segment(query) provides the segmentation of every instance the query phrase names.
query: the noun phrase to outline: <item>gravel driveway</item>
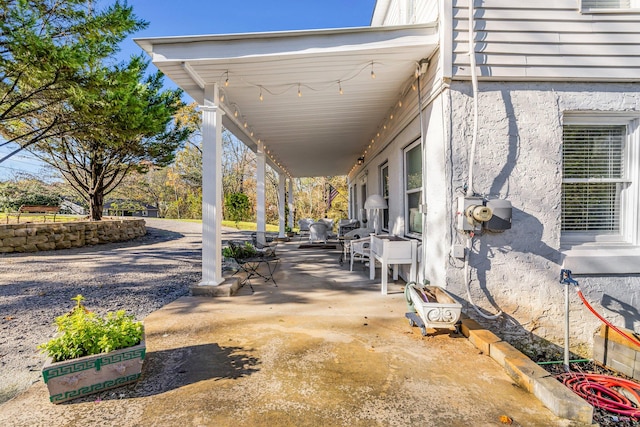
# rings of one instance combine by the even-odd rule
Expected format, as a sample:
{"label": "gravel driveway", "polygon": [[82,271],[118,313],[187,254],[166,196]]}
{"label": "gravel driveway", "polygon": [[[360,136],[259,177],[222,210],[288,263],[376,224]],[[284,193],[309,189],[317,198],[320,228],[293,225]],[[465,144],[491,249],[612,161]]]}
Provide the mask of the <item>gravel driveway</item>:
{"label": "gravel driveway", "polygon": [[124,309],[140,320],[161,307],[190,292],[188,287],[201,279],[201,223],[153,219],[147,219],[147,235],[133,241],[65,250],[43,252],[35,254],[9,254],[0,256],[0,379],[0,403],[5,402],[38,380],[45,357],[36,349],[37,345],[48,340],[55,332],[53,322],[56,317],[70,310],[75,302],[70,299],[81,293],[86,299],[85,306],[99,314]]}

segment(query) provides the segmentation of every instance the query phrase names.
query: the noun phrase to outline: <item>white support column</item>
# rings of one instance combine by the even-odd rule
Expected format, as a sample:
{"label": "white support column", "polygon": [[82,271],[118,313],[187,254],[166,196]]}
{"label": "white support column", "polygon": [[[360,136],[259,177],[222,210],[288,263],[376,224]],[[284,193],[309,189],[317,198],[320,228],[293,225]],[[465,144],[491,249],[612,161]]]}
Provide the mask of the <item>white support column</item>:
{"label": "white support column", "polygon": [[[259,142],[257,147],[256,160],[257,164],[256,171],[257,199],[257,238],[263,238],[266,230],[266,203],[265,188],[266,166],[266,162],[263,143]],[[266,242],[259,242],[263,244]]]}
{"label": "white support column", "polygon": [[294,223],[294,206],[293,183],[293,178],[289,178],[288,184],[288,207],[289,213],[288,222],[289,226],[293,231]]}
{"label": "white support column", "polygon": [[222,178],[221,174],[222,166],[222,109],[218,107],[218,85],[206,85],[205,90],[204,104],[200,107],[202,114],[202,136],[203,154],[202,163],[203,167],[202,178],[202,278],[200,285],[219,286],[224,280],[222,273],[221,234],[222,208]]}
{"label": "white support column", "polygon": [[286,222],[285,211],[285,184],[286,178],[283,172],[279,173],[278,193],[279,205],[278,203],[279,217],[279,237],[284,238],[285,236],[285,226]]}

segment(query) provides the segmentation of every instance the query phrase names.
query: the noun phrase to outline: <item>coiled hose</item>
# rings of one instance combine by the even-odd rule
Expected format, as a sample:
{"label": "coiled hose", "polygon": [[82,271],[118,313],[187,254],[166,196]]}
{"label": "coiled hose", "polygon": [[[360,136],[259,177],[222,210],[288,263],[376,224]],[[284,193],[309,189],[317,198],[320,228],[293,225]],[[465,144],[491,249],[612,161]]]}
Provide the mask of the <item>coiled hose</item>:
{"label": "coiled hose", "polygon": [[620,391],[623,390],[630,396],[634,397],[636,402],[640,402],[640,384],[622,378],[614,377],[609,375],[568,372],[557,376],[563,383],[590,404],[597,407],[613,413],[634,418],[640,418],[640,408]]}
{"label": "coiled hose", "polygon": [[[560,381],[593,406],[620,415],[640,419],[640,383],[609,375],[571,372],[566,372],[556,376]],[[635,345],[640,347],[640,341],[634,337],[627,334],[609,322],[592,307],[586,299],[575,281],[578,296],[583,303],[595,316],[612,329]],[[633,400],[628,397],[632,396]]]}

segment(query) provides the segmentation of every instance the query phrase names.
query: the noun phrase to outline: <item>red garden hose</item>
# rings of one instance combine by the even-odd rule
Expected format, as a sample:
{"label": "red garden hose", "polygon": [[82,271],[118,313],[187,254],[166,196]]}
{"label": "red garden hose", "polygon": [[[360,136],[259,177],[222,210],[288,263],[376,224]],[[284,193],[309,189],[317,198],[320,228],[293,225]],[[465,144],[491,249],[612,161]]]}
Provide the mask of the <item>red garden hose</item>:
{"label": "red garden hose", "polygon": [[568,372],[556,376],[564,384],[589,403],[594,406],[617,414],[634,418],[640,418],[640,408],[618,390],[623,389],[636,399],[636,402],[640,402],[640,384],[625,379],[607,375],[595,374],[588,374],[572,372]]}
{"label": "red garden hose", "polygon": [[[556,376],[560,381],[593,406],[613,413],[638,419],[640,418],[640,384],[626,379],[609,375],[567,372]],[[564,271],[562,278],[569,279],[565,282],[576,285],[578,296],[586,307],[599,319],[609,327],[628,340],[640,348],[640,340],[624,332],[609,322],[590,305],[579,288],[577,282],[572,279],[569,271]]]}
{"label": "red garden hose", "polygon": [[596,311],[593,308],[587,301],[579,288],[577,288],[578,295],[587,308],[597,317],[604,323],[609,327],[628,340],[640,348],[640,341],[634,337],[630,336],[619,329],[612,324],[603,317]]}

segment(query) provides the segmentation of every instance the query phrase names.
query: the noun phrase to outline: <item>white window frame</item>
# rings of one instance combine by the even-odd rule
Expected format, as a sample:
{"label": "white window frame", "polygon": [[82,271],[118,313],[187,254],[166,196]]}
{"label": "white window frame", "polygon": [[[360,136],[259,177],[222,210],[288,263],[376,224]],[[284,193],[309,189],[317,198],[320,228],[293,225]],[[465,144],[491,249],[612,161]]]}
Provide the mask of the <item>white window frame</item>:
{"label": "white window frame", "polygon": [[629,0],[629,7],[606,7],[606,3],[602,6],[598,6],[597,3],[593,5],[593,0],[579,0],[579,8],[580,12],[585,14],[604,13],[640,13],[640,0]]}
{"label": "white window frame", "polygon": [[[389,212],[390,207],[389,194],[389,181],[388,183],[389,175],[389,162],[385,161],[379,168],[380,185],[380,193],[382,197],[387,203],[387,209],[383,209],[381,213],[382,219],[382,225],[381,229],[388,232],[390,219]],[[387,192],[385,193],[384,170],[386,169],[387,180],[386,187]],[[387,220],[385,225],[385,214]]]}
{"label": "white window frame", "polygon": [[[407,188],[408,172],[407,162],[406,161],[408,152],[421,144],[420,138],[403,149],[403,174],[402,181],[404,196],[404,201],[405,235],[407,236],[417,238],[422,238],[422,233],[419,233],[410,231],[410,218],[409,195],[417,193],[421,194],[418,206],[418,213],[420,210],[420,205],[424,203],[422,198],[423,196],[422,192],[423,188],[422,182],[424,175],[424,164],[422,164],[421,182],[420,187],[408,190]],[[422,162],[422,152],[420,158]]]}
{"label": "white window frame", "polygon": [[627,130],[623,155],[625,174],[624,178],[627,183],[620,193],[620,225],[618,234],[561,233],[561,249],[563,257],[563,265],[578,274],[623,274],[640,273],[640,118],[640,114],[593,112],[569,112],[564,114],[563,125],[613,125],[625,125]]}

